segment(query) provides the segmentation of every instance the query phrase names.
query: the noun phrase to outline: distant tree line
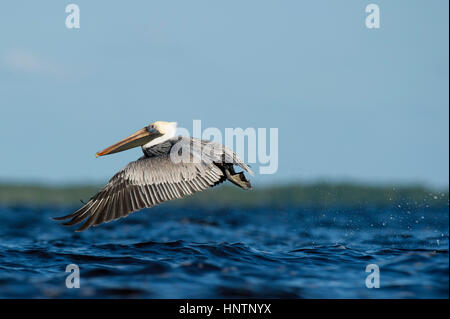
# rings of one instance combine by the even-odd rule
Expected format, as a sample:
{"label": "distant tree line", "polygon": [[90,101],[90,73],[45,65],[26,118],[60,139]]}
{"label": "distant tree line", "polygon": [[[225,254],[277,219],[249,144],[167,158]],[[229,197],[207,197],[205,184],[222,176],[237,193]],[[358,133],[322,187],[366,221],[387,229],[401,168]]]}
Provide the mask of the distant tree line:
{"label": "distant tree line", "polygon": [[[448,190],[442,191],[431,190],[421,186],[375,186],[347,183],[313,183],[311,184],[294,184],[262,187],[249,191],[244,191],[232,186],[224,185],[167,204],[172,205],[192,205],[239,206],[311,206],[326,207],[335,206],[402,205],[427,207],[434,206],[449,206],[449,195]],[[38,185],[0,184],[0,204],[5,205],[19,204],[64,205],[72,205],[81,204],[81,201],[87,202],[101,187],[93,185],[54,186]]]}

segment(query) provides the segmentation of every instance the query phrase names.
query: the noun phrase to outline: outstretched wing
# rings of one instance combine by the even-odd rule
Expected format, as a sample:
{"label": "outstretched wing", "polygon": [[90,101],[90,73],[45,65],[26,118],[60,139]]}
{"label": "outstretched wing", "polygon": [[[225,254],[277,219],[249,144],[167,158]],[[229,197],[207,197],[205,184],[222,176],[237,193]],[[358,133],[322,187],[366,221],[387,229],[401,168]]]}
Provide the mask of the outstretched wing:
{"label": "outstretched wing", "polygon": [[85,221],[76,231],[82,231],[102,223],[128,216],[132,212],[148,207],[154,206],[162,202],[186,196],[206,189],[224,181],[226,177],[220,168],[211,161],[204,161],[184,163],[174,163],[168,154],[156,157],[142,157],[136,161],[130,163],[120,171],[94,196],[80,209],[69,215],[55,218],[57,220],[71,219],[62,225],[75,225]]}

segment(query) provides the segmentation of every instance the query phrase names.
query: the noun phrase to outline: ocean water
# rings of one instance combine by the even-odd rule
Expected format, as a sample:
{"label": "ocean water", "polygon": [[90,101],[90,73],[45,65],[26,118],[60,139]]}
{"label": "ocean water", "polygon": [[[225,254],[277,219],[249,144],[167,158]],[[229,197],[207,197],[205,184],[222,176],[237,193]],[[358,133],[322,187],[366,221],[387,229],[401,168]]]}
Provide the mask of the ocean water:
{"label": "ocean water", "polygon": [[[449,207],[360,207],[356,208],[272,207],[251,208],[179,207],[163,205],[130,215],[125,219],[92,228],[82,233],[74,233],[73,229],[61,226],[49,217],[67,214],[77,207],[0,206],[0,298],[286,298],[449,298]],[[80,269],[80,288],[66,288],[66,267],[75,263]],[[379,270],[380,288],[366,288],[366,267],[369,263],[377,265]]]}

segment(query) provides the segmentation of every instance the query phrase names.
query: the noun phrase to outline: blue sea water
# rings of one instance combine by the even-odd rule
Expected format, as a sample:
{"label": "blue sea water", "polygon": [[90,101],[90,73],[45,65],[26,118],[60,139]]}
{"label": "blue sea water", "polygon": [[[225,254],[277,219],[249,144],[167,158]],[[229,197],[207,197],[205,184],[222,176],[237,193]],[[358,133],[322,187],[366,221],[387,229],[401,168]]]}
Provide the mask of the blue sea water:
{"label": "blue sea water", "polygon": [[[223,208],[178,207],[163,205],[133,214],[124,219],[99,226],[82,233],[74,233],[72,229],[61,226],[49,218],[69,213],[77,207],[53,207],[7,206],[0,207],[0,297],[5,298],[276,298],[449,298],[449,207],[445,206],[440,208],[399,206],[391,207],[327,208],[305,207]],[[76,264],[80,270],[80,288],[67,289],[65,283],[68,275],[65,271],[68,264]],[[365,283],[368,274],[365,267],[375,263],[380,269],[380,288],[367,288]]]}

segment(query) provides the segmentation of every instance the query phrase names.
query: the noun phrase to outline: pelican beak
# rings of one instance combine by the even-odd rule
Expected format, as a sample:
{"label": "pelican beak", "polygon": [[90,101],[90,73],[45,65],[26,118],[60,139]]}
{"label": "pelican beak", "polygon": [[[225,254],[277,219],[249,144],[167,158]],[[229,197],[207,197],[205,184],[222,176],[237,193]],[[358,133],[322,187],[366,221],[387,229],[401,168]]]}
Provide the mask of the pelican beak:
{"label": "pelican beak", "polygon": [[141,146],[162,135],[159,131],[155,129],[151,129],[150,127],[145,127],[113,145],[101,151],[96,153],[96,157],[115,153],[127,150],[136,147]]}

